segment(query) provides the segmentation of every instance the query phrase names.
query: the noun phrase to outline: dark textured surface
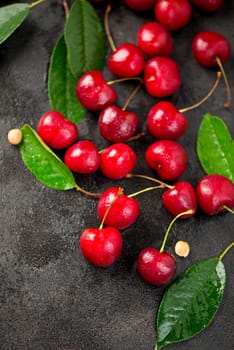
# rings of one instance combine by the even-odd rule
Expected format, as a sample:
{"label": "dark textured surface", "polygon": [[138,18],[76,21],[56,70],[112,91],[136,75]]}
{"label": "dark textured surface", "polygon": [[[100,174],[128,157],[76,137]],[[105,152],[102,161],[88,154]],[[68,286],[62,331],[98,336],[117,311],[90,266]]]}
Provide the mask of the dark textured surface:
{"label": "dark textured surface", "polygon": [[[49,109],[46,84],[48,63],[55,42],[63,29],[64,13],[59,1],[51,0],[32,10],[26,21],[0,48],[0,184],[1,188],[0,219],[0,350],[153,350],[156,336],[154,327],[157,309],[164,289],[147,285],[137,275],[135,263],[139,251],[149,244],[159,248],[165,231],[172,217],[162,207],[160,191],[144,194],[138,197],[141,207],[141,215],[135,224],[123,232],[124,246],[122,255],[118,262],[108,269],[99,269],[90,265],[82,258],[78,246],[79,236],[86,227],[99,225],[96,213],[96,200],[84,196],[74,191],[62,192],[47,188],[36,181],[23,165],[18,149],[7,142],[7,131],[13,127],[19,127],[26,122],[36,128],[40,116]],[[183,85],[179,93],[171,98],[180,109],[202,98],[215,81],[215,71],[202,68],[194,60],[191,53],[191,39],[199,30],[215,30],[227,36],[233,48],[233,31],[234,5],[232,1],[227,1],[222,11],[213,15],[207,15],[194,11],[192,22],[181,31],[174,34],[175,44],[174,56],[181,67]],[[209,217],[199,212],[194,218],[176,223],[169,237],[167,250],[172,253],[177,239],[185,239],[191,244],[191,253],[187,259],[178,259],[178,275],[193,263],[205,258],[219,255],[233,238],[233,217],[230,213]],[[194,349],[207,350],[234,349],[233,318],[234,297],[233,286],[234,267],[232,251],[224,259],[227,273],[227,283],[223,302],[213,323],[202,333],[189,341],[166,347],[172,350]],[[189,153],[189,165],[183,177],[195,185],[203,173],[198,161],[195,150],[197,131],[203,114],[208,111],[223,118],[234,136],[234,122],[232,109],[226,111],[221,107],[225,99],[225,90],[223,81],[211,99],[198,109],[187,113],[189,121],[189,130],[180,140]],[[153,19],[153,15],[135,14],[120,4],[111,13],[111,27],[117,44],[127,41],[134,42],[138,27],[148,19]],[[93,139],[100,149],[106,144],[98,134],[96,118],[90,114],[80,124],[80,137]],[[155,101],[142,90],[128,108],[138,112],[143,129],[146,113]],[[78,177],[79,184],[91,191],[100,191],[116,183],[105,179],[98,173],[92,176]],[[132,144],[138,155],[136,172],[154,175],[145,165],[143,152],[152,140],[147,137]],[[145,181],[124,180],[117,182],[129,193],[150,185]],[[117,87],[119,94],[118,102],[121,107],[134,86],[131,82]],[[225,66],[234,92],[234,54]],[[105,78],[111,78],[110,74],[105,70]],[[97,10],[103,16],[103,7]]]}

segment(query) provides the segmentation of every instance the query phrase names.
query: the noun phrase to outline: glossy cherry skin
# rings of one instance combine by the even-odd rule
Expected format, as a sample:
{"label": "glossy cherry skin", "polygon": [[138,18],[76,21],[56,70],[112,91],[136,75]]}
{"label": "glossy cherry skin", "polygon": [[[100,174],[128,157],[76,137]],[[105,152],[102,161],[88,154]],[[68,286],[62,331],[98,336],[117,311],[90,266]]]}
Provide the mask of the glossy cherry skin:
{"label": "glossy cherry skin", "polygon": [[177,92],[181,85],[181,79],[180,72],[179,68],[177,64],[172,58],[166,57],[155,57],[148,60],[145,65],[144,72],[144,80],[146,91],[152,96],[158,98],[162,98],[167,97]]}
{"label": "glossy cherry skin", "polygon": [[66,151],[64,157],[64,161],[68,168],[73,171],[77,173],[83,174],[87,174],[94,173],[99,168],[100,162],[100,156],[98,151],[94,143],[88,140],[82,140],[78,142],[69,147]]}
{"label": "glossy cherry skin", "polygon": [[134,151],[131,147],[126,144],[122,143],[116,143],[111,145],[102,151],[100,155],[101,162],[100,163],[100,168],[103,174],[107,177],[114,180],[121,179],[125,177],[128,173],[132,171],[136,163],[136,155]]}
{"label": "glossy cherry skin", "polygon": [[138,46],[134,44],[130,43],[124,43],[117,48],[109,57],[107,61],[108,68],[112,73],[118,77],[122,78],[129,77],[133,77],[138,75],[143,72],[145,61],[144,56],[142,52]]}
{"label": "glossy cherry skin", "polygon": [[146,123],[147,128],[152,136],[158,139],[176,139],[182,136],[186,132],[188,125],[188,121],[185,115],[178,110],[171,102],[167,101],[160,101],[153,106],[150,110],[147,116]]}
{"label": "glossy cherry skin", "polygon": [[196,213],[197,209],[197,201],[195,189],[193,187],[189,182],[185,181],[179,181],[173,185],[173,188],[169,189],[168,189],[163,193],[162,200],[164,206],[169,212],[175,216],[179,214],[188,210],[192,210],[194,212],[193,213],[181,216],[181,218],[188,218],[192,216]]}
{"label": "glossy cherry skin", "polygon": [[112,227],[106,227],[101,229],[99,228],[88,228],[84,230],[80,237],[80,248],[82,253],[86,260],[96,266],[101,267],[107,267],[113,264],[119,257],[121,253],[123,242],[121,233],[116,228]]}
{"label": "glossy cherry skin", "polygon": [[135,11],[143,12],[146,11],[153,9],[154,5],[156,1],[157,0],[143,0],[145,1],[139,0],[124,0],[125,5],[131,9]]}
{"label": "glossy cherry skin", "polygon": [[196,192],[199,205],[203,212],[209,215],[214,215],[225,210],[224,205],[230,208],[234,208],[234,184],[227,178],[221,175],[215,174],[210,174],[212,175],[207,175],[202,178],[198,183],[196,187]]}
{"label": "glossy cherry skin", "polygon": [[137,130],[139,125],[139,121],[138,117],[134,112],[130,112],[122,109],[114,105],[111,105],[102,110],[99,117],[98,122],[99,130],[101,135],[107,140],[114,143],[122,142],[126,141],[135,134]]}
{"label": "glossy cherry skin", "polygon": [[199,9],[206,12],[215,12],[219,10],[223,5],[224,4],[224,0],[192,0],[192,3]]}
{"label": "glossy cherry skin", "polygon": [[52,110],[47,112],[43,114],[39,121],[37,130],[39,135],[46,144],[54,149],[63,149],[71,145],[77,139],[78,135],[78,128],[76,124],[67,119],[64,115],[57,111]]}
{"label": "glossy cherry skin", "polygon": [[187,154],[185,150],[182,145],[177,142],[173,140],[160,140],[151,144],[147,149],[145,154],[145,158],[147,163],[151,168],[155,170],[160,177],[165,180],[171,181],[175,180],[181,176],[184,172],[186,168],[187,162]]}
{"label": "glossy cherry skin", "polygon": [[114,103],[117,97],[117,94],[113,87],[107,84],[101,72],[97,70],[92,70],[82,75],[78,81],[76,87],[76,94],[77,98],[82,105],[87,109],[91,111],[97,111],[109,105]]}
{"label": "glossy cherry skin", "polygon": [[156,19],[166,28],[170,31],[173,31],[178,30],[182,28],[189,23],[192,15],[192,8],[190,2],[187,0],[158,0],[156,2],[154,10]]}
{"label": "glossy cherry skin", "polygon": [[200,32],[193,38],[192,45],[192,51],[195,58],[202,66],[209,67],[214,67],[218,66],[216,57],[217,58],[218,56],[222,63],[226,62],[229,59],[231,51],[230,45],[227,39],[221,34],[215,32],[211,32],[205,31],[207,32]]}
{"label": "glossy cherry skin", "polygon": [[142,250],[139,255],[137,261],[137,267],[139,274],[142,278],[146,282],[153,285],[160,286],[166,284],[172,280],[175,275],[177,267],[177,262],[173,255],[165,252],[159,253],[161,252],[151,246]]}
{"label": "glossy cherry skin", "polygon": [[141,48],[142,52],[151,57],[154,56],[170,56],[173,50],[173,46],[174,46],[172,37],[168,30],[161,25],[160,23],[156,22],[145,22],[139,29],[137,33],[137,42],[139,47]]}
{"label": "glossy cherry skin", "polygon": [[104,191],[100,198],[98,202],[98,210],[97,208],[99,218],[102,220],[107,210],[111,205],[110,209],[105,220],[105,225],[115,227],[119,229],[124,229],[128,227],[134,223],[137,219],[139,215],[140,211],[139,203],[136,199],[128,197],[127,195],[123,194],[118,198],[116,198],[120,189],[116,187],[112,187]]}

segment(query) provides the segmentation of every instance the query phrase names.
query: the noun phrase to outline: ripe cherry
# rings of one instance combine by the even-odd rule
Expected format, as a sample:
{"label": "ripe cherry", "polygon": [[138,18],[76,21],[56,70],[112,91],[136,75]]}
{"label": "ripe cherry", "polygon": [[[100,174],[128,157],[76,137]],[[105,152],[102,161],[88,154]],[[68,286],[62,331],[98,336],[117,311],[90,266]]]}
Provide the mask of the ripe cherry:
{"label": "ripe cherry", "polygon": [[223,5],[224,4],[224,0],[192,0],[192,3],[199,9],[206,12],[215,12],[219,10]]}
{"label": "ripe cherry", "polygon": [[131,147],[126,144],[122,143],[116,143],[111,145],[103,150],[100,155],[101,162],[100,163],[100,168],[103,174],[107,177],[114,180],[120,179],[126,176],[130,172],[131,172],[134,167],[136,163],[136,155],[134,151]]}
{"label": "ripe cherry", "polygon": [[[124,229],[128,227],[134,223],[137,219],[139,215],[140,209],[139,204],[137,200],[129,197],[123,193],[113,204],[109,212],[104,221],[107,226],[111,226],[120,229]],[[98,217],[102,220],[108,208],[111,204],[118,193],[119,189],[115,187],[111,187],[104,191],[100,198],[98,202]]]}
{"label": "ripe cherry", "polygon": [[89,262],[97,266],[102,267],[106,267],[114,263],[119,257],[121,253],[122,247],[122,237],[120,232],[114,227],[106,227],[104,228],[88,228],[81,233],[80,242],[80,248],[83,255]]}
{"label": "ripe cherry", "polygon": [[51,147],[55,149],[63,149],[69,146],[77,139],[78,135],[78,129],[76,124],[67,119],[64,115],[57,111],[52,110],[47,112],[43,114],[39,121],[38,126],[38,133],[44,142]]}
{"label": "ripe cherry", "polygon": [[187,0],[158,0],[156,2],[154,10],[156,19],[166,28],[171,31],[178,30],[182,28],[189,23],[190,20],[192,15],[192,8],[190,2]]}
{"label": "ripe cherry", "polygon": [[197,201],[195,189],[193,187],[189,182],[185,181],[180,181],[171,186],[173,187],[168,189],[163,193],[162,200],[163,204],[168,211],[172,214],[176,216],[181,213],[186,211],[190,209],[191,213],[183,216],[180,218],[187,218],[192,216],[196,213],[197,209]]}
{"label": "ripe cherry", "polygon": [[175,180],[183,174],[186,168],[187,162],[187,154],[183,146],[177,142],[173,140],[160,140],[151,144],[147,149],[145,154],[145,158],[148,165],[157,172],[157,173],[162,179],[171,181]]}
{"label": "ripe cherry", "polygon": [[199,32],[193,39],[192,46],[192,50],[194,55],[196,59],[202,66],[209,67],[218,67],[217,57],[223,63],[229,59],[231,51],[229,42],[223,35],[216,32],[205,31],[203,32]]}
{"label": "ripe cherry", "polygon": [[101,72],[97,70],[92,70],[82,75],[78,82],[76,86],[76,94],[79,101],[84,107],[91,111],[97,111],[109,105],[114,103],[117,97],[117,93],[105,80]]}
{"label": "ripe cherry", "polygon": [[125,5],[131,9],[135,11],[143,12],[146,11],[153,9],[154,5],[156,1],[157,0],[143,0],[145,1],[139,0],[124,0]]}
{"label": "ripe cherry", "polygon": [[95,172],[99,168],[100,160],[100,156],[96,147],[93,142],[92,142],[88,140],[83,140],[74,144],[66,150],[64,158],[64,161],[68,168],[77,173],[85,174],[89,174]]}
{"label": "ripe cherry", "polygon": [[139,29],[137,33],[137,42],[139,47],[141,48],[142,52],[149,56],[170,56],[173,50],[173,40],[171,35],[166,28],[163,27],[160,23],[156,22],[145,22]]}
{"label": "ripe cherry", "polygon": [[196,187],[196,192],[199,205],[203,212],[209,215],[214,215],[218,213],[229,209],[234,207],[234,184],[227,178],[221,175],[215,174],[210,174],[212,175],[207,175],[202,178],[198,183]]}
{"label": "ripe cherry", "polygon": [[147,283],[158,286],[166,284],[173,278],[176,272],[177,266],[176,260],[172,254],[164,252],[161,252],[155,248],[151,247],[147,247],[141,251],[138,257],[137,262],[137,268],[140,275]]}
{"label": "ripe cherry", "polygon": [[133,112],[126,111],[114,105],[111,105],[102,110],[99,117],[98,122],[99,130],[101,135],[107,140],[114,143],[123,142],[127,140],[135,134],[139,126],[139,120],[137,115]]}
{"label": "ripe cherry", "polygon": [[154,57],[147,61],[145,65],[144,72],[144,79],[145,87],[147,92],[154,97],[160,98],[167,97],[177,92],[181,85],[181,78],[179,68],[176,62],[172,58],[166,57]]}
{"label": "ripe cherry", "polygon": [[177,109],[171,102],[167,101],[160,101],[153,106],[150,110],[147,116],[146,125],[149,131],[155,138],[160,139],[176,139],[180,137],[185,133],[187,129],[188,123],[186,116]]}
{"label": "ripe cherry", "polygon": [[115,75],[122,78],[127,77],[134,77],[138,75],[143,72],[145,61],[144,56],[141,50],[137,45],[130,43],[124,43],[114,50],[114,52],[108,57],[107,63],[109,70]]}

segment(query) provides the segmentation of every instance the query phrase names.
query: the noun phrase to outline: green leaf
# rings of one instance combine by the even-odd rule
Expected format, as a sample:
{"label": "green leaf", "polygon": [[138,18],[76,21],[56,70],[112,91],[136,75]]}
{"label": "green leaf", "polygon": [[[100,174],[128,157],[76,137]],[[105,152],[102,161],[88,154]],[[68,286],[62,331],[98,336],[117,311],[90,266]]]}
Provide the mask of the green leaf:
{"label": "green leaf", "polygon": [[36,177],[38,181],[49,187],[60,190],[66,190],[78,187],[77,186],[75,180],[72,173],[66,166],[52,151],[41,139],[39,136],[29,125],[26,124],[22,126],[21,130],[23,134],[23,139],[19,146],[22,158],[24,163],[31,173]]}
{"label": "green leaf", "polygon": [[14,4],[5,6],[0,8],[0,44],[3,42],[17,29],[27,16],[31,7],[28,4],[24,3],[20,4]]}
{"label": "green leaf", "polygon": [[183,341],[192,337],[204,330],[212,321],[218,309],[223,297],[226,279],[225,268],[221,260],[217,258],[209,258],[201,261],[193,265],[183,274],[166,290],[159,308],[157,319],[157,334],[158,332],[157,347],[158,350],[168,344]]}
{"label": "green leaf", "polygon": [[87,71],[96,69],[101,70],[103,69],[105,62],[105,41],[101,22],[93,6],[87,0],[76,0],[70,10],[70,14],[65,25],[65,40],[68,52],[68,59],[73,76],[77,79]]}
{"label": "green leaf", "polygon": [[48,81],[48,91],[51,108],[60,112],[68,119],[77,124],[83,117],[86,113],[86,109],[80,104],[76,96],[75,88],[77,81],[73,76],[70,69],[69,65],[67,61],[67,51],[64,39],[64,35],[58,39],[52,54],[50,63]]}
{"label": "green leaf", "polygon": [[198,134],[197,143],[197,154],[204,171],[208,174],[216,173],[228,177],[232,181],[234,181],[234,144],[231,136],[226,125],[221,118],[212,115],[207,113],[204,117],[201,123]]}

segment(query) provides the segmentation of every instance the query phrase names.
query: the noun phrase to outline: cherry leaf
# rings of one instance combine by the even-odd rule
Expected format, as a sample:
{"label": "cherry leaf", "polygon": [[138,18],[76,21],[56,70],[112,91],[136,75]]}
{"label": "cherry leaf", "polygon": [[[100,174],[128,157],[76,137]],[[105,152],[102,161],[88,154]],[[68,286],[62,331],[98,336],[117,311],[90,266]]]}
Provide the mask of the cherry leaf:
{"label": "cherry leaf", "polygon": [[103,30],[100,19],[92,5],[87,0],[76,0],[73,4],[70,10],[70,14],[65,25],[65,40],[68,52],[68,59],[73,76],[77,79],[84,73],[90,70],[102,70],[105,63],[105,42]]}
{"label": "cherry leaf", "polygon": [[225,176],[234,182],[234,145],[233,140],[226,125],[221,118],[212,115],[208,113],[206,113],[200,125],[197,141],[197,154],[200,161],[202,167],[207,174],[216,173]]}
{"label": "cherry leaf", "polygon": [[48,80],[48,92],[51,108],[58,111],[64,115],[68,119],[75,123],[77,123],[83,118],[86,113],[86,109],[81,105],[76,96],[75,88],[77,81],[73,76],[71,72],[70,67],[67,61],[67,52],[66,45],[64,40],[64,36],[61,36],[57,42],[55,46],[51,57],[49,69]]}
{"label": "cherry leaf", "polygon": [[219,258],[209,258],[201,261],[193,265],[175,281],[171,285],[165,292],[158,311],[157,320],[157,342],[156,349],[160,349],[169,344],[186,340],[196,335],[206,328],[212,321],[222,301],[225,287],[226,276],[224,264]]}
{"label": "cherry leaf", "polygon": [[44,143],[36,132],[27,124],[22,126],[21,130],[23,134],[23,139],[19,146],[23,162],[30,172],[36,177],[38,181],[49,187],[59,190],[67,190],[72,189],[77,187],[74,177],[72,173],[56,154]]}
{"label": "cherry leaf", "polygon": [[14,4],[5,6],[0,8],[0,44],[6,40],[21,24],[27,16],[29,12],[30,8],[29,4],[25,3],[20,3],[22,4]]}

